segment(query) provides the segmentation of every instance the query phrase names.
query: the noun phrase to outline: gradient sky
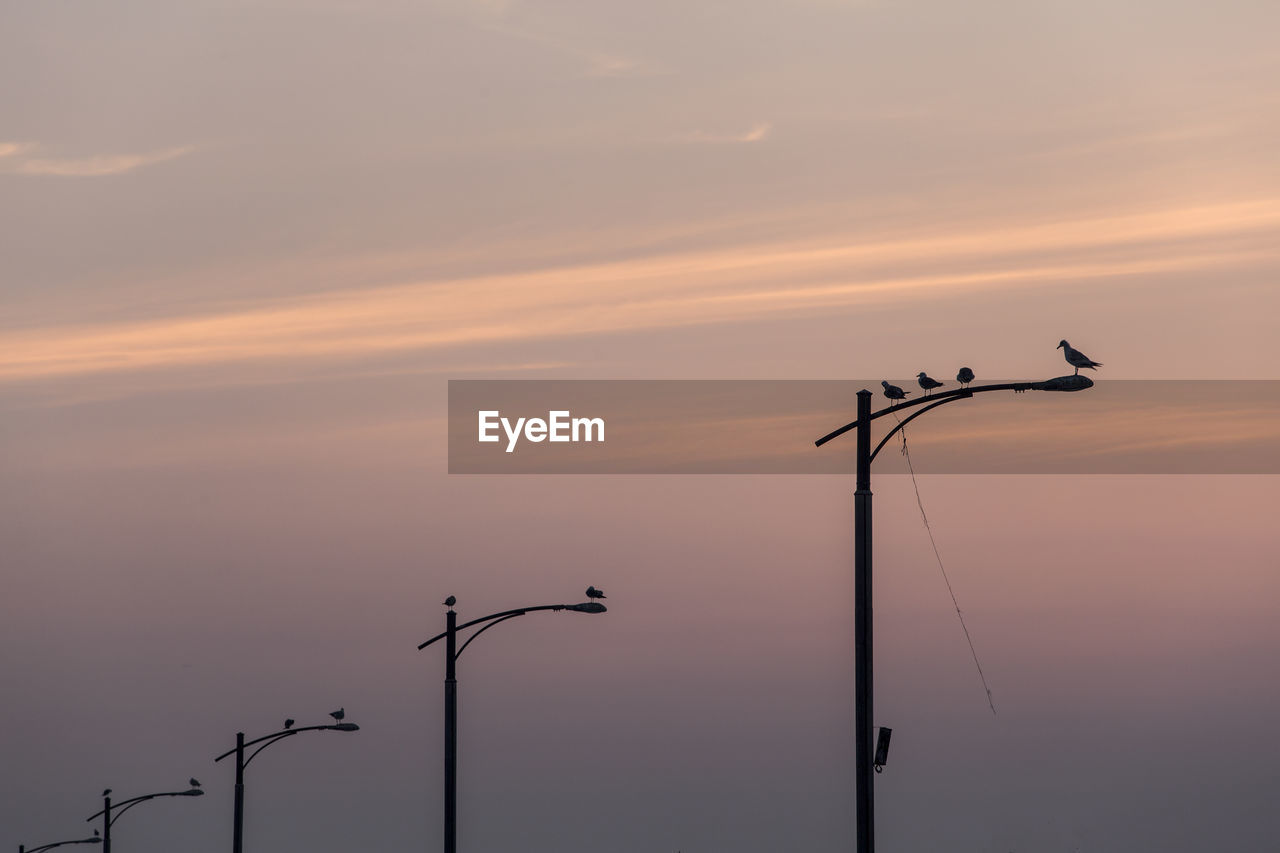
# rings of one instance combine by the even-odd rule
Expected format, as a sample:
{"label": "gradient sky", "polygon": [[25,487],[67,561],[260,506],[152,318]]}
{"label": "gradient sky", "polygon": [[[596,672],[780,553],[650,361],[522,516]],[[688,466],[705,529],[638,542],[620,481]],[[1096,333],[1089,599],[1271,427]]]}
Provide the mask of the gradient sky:
{"label": "gradient sky", "polygon": [[[629,4],[503,0],[201,2],[0,1],[0,393],[0,672],[6,699],[0,743],[0,843],[33,845],[83,835],[105,786],[122,798],[204,781],[208,797],[143,804],[115,825],[121,851],[213,853],[230,846],[232,770],[212,757],[290,717],[309,725],[342,704],[361,733],[307,735],[272,748],[249,769],[247,851],[437,850],[441,827],[441,654],[413,648],[443,627],[442,598],[456,594],[463,618],[523,605],[577,600],[588,582],[608,591],[608,615],[534,614],[489,632],[461,659],[461,851],[847,851],[853,833],[851,483],[844,477],[450,477],[444,472],[448,378],[891,378],[972,366],[982,379],[1062,373],[1061,337],[1105,364],[1099,379],[1280,379],[1273,344],[1280,336],[1279,7],[1272,2],[976,3],[809,0]],[[919,489],[1000,712],[990,715],[906,477],[881,475],[876,484],[877,723],[895,728],[890,765],[876,783],[882,851],[1269,850],[1279,833],[1280,577],[1277,476],[924,476]]]}

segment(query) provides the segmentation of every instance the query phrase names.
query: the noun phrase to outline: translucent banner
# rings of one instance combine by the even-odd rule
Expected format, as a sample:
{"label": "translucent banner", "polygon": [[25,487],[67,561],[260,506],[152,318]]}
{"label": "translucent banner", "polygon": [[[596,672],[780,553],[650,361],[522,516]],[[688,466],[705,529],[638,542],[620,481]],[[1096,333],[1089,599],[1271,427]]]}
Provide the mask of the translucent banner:
{"label": "translucent banner", "polygon": [[[449,471],[460,474],[852,474],[857,430],[850,430],[817,448],[815,442],[855,420],[857,391],[873,390],[872,414],[894,407],[872,421],[872,447],[901,422],[925,407],[888,399],[879,380],[675,381],[661,380],[454,380],[449,382]],[[875,461],[876,473],[906,473],[902,444],[904,434],[916,473],[972,474],[1127,473],[1209,474],[1280,473],[1280,381],[1104,381],[1069,394],[1073,380],[1059,378],[1057,386],[1029,379],[1018,386],[982,393],[981,388],[1018,382],[1012,379],[972,385],[973,397],[957,397],[916,418],[886,444]],[[914,381],[896,380],[912,404],[925,395]],[[958,388],[950,383],[932,393],[931,403]]]}

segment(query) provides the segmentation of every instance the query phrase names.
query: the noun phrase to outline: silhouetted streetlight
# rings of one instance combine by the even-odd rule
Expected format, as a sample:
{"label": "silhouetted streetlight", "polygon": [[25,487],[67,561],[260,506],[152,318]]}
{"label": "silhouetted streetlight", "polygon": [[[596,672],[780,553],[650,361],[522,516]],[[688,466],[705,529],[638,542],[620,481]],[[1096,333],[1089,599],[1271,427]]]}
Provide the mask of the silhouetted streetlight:
{"label": "silhouetted streetlight", "polygon": [[38,853],[65,845],[76,844],[97,844],[102,843],[102,838],[97,835],[95,830],[95,836],[89,838],[56,842],[28,849],[22,844],[19,845],[19,853]]}
{"label": "silhouetted streetlight", "polygon": [[[975,387],[970,386],[892,405],[875,413],[871,412],[872,391],[864,389],[857,392],[857,419],[815,441],[817,447],[856,428],[855,557],[855,717],[856,813],[857,853],[874,853],[874,825],[873,772],[877,763],[873,757],[872,688],[873,678],[871,594],[872,560],[872,509],[870,481],[871,462],[892,436],[903,429],[910,421],[939,406],[983,392],[1040,390],[1069,392],[1084,390],[1094,385],[1086,376],[1070,375],[1039,382],[1001,383]],[[929,404],[904,419],[871,450],[871,420],[922,404]],[[884,754],[887,758],[888,736],[883,739]]]}
{"label": "silhouetted streetlight", "polygon": [[102,818],[101,841],[103,845],[103,853],[111,853],[111,828],[115,821],[126,811],[143,802],[164,797],[191,797],[204,795],[204,791],[194,785],[187,790],[171,792],[163,792],[144,795],[113,803],[108,788],[103,795],[104,808],[86,819],[91,822],[100,816]]}
{"label": "silhouetted streetlight", "polygon": [[[242,853],[244,800],[244,771],[250,761],[267,747],[280,740],[308,731],[329,731],[350,732],[359,731],[359,726],[353,723],[345,722],[296,728],[292,728],[292,720],[288,720],[285,729],[246,742],[244,732],[238,732],[236,736],[236,747],[214,759],[216,763],[232,755],[236,755],[236,772],[234,798],[233,833],[233,853]],[[245,758],[245,750],[256,745],[258,747]],[[340,711],[330,715],[340,720],[344,714]]]}
{"label": "silhouetted streetlight", "polygon": [[[447,607],[447,630],[420,644],[417,649],[421,650],[442,639],[446,639],[445,717],[444,724],[445,740],[444,761],[445,803],[444,853],[456,853],[457,759],[457,694],[456,661],[468,645],[481,634],[498,623],[536,611],[569,611],[594,614],[607,612],[606,606],[595,601],[578,604],[563,604],[528,607],[499,612],[458,625],[453,607],[457,600],[451,595],[445,602]],[[457,647],[457,632],[480,624],[484,625],[468,637],[461,647]],[[603,593],[590,586],[588,596],[603,597]]]}

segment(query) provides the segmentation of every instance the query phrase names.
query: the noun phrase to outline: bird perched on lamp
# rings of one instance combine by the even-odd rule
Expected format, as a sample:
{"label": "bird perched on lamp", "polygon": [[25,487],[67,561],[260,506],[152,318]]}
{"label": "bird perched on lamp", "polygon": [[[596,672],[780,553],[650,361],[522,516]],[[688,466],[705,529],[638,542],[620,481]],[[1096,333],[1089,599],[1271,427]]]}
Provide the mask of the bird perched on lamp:
{"label": "bird perched on lamp", "polygon": [[885,396],[891,400],[903,400],[910,392],[904,391],[901,387],[891,384],[886,381],[882,380],[883,392]]}
{"label": "bird perched on lamp", "polygon": [[605,593],[592,585],[587,588],[586,593],[585,593],[589,599],[601,599],[606,598]]}
{"label": "bird perched on lamp", "polygon": [[1078,375],[1079,369],[1083,368],[1094,369],[1102,364],[1091,360],[1081,352],[1071,347],[1067,341],[1063,338],[1057,348],[1063,348],[1065,360],[1076,369],[1074,374]]}
{"label": "bird perched on lamp", "polygon": [[963,386],[967,386],[975,377],[973,371],[968,367],[962,367],[957,374],[957,382]]}
{"label": "bird perched on lamp", "polygon": [[345,709],[341,708],[334,712],[330,712],[330,716],[334,718],[336,721],[340,722],[344,719],[345,715]]}
{"label": "bird perched on lamp", "polygon": [[942,387],[944,383],[938,381],[931,378],[924,372],[920,372],[917,377],[919,386],[925,391],[925,395],[928,396],[928,392],[935,388]]}

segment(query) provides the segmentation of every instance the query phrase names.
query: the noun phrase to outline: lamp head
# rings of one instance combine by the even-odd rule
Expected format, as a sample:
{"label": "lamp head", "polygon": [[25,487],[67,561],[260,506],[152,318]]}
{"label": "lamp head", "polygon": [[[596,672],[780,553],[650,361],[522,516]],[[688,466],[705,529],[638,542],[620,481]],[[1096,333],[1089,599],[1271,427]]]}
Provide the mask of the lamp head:
{"label": "lamp head", "polygon": [[578,612],[597,614],[607,612],[607,607],[603,604],[594,601],[590,602],[568,605],[565,609]]}
{"label": "lamp head", "polygon": [[1080,391],[1093,387],[1094,383],[1089,377],[1078,375],[1067,375],[1048,380],[1035,386],[1038,390],[1068,392]]}

